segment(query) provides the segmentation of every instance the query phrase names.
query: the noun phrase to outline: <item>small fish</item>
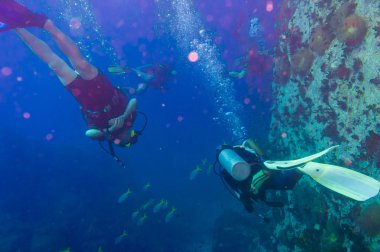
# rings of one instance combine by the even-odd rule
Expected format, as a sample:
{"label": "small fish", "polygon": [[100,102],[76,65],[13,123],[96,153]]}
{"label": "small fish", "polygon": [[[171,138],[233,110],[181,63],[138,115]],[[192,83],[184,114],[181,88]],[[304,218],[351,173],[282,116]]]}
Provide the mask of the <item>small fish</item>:
{"label": "small fish", "polygon": [[206,157],[205,159],[202,159],[201,161],[201,165],[204,166],[206,165],[207,161]]}
{"label": "small fish", "polygon": [[70,252],[70,248],[66,248],[68,249],[62,250],[59,252]]}
{"label": "small fish", "polygon": [[164,201],[165,201],[163,204],[162,209],[166,209],[168,206],[168,200],[165,199]]}
{"label": "small fish", "polygon": [[99,246],[97,252],[103,252],[102,248],[103,247]]}
{"label": "small fish", "polygon": [[131,193],[132,195],[132,191],[129,187],[128,190],[119,197],[118,202],[118,203],[122,203],[123,202],[128,198]]}
{"label": "small fish", "polygon": [[165,222],[168,223],[172,219],[174,215],[177,210],[175,207],[172,207],[172,208],[167,214],[165,217]]}
{"label": "small fish", "polygon": [[133,220],[136,219],[140,212],[138,211],[140,210],[137,210],[132,213],[132,218]]}
{"label": "small fish", "polygon": [[191,171],[189,179],[191,180],[195,179],[195,178],[202,169],[201,168],[198,164],[193,171],[192,169],[192,173]]}
{"label": "small fish", "polygon": [[155,205],[153,209],[153,212],[156,213],[161,210],[164,204],[165,204],[165,200],[163,199],[161,199],[160,202]]}
{"label": "small fish", "polygon": [[153,201],[155,200],[151,199],[149,201],[144,204],[141,208],[142,210],[147,211],[145,210],[155,202]]}
{"label": "small fish", "polygon": [[143,187],[144,192],[145,191],[149,190],[152,186],[150,183],[151,182],[147,182]]}
{"label": "small fish", "polygon": [[246,70],[244,69],[239,72],[233,71],[231,71],[229,72],[229,76],[234,78],[241,79],[245,77],[246,75]]}
{"label": "small fish", "polygon": [[128,233],[124,230],[122,234],[116,237],[116,238],[114,243],[116,244],[120,244],[127,236],[128,238]]}
{"label": "small fish", "polygon": [[207,168],[207,174],[210,174],[213,169],[214,165],[213,167],[213,164],[209,164]]}
{"label": "small fish", "polygon": [[139,226],[143,225],[148,217],[144,212],[144,215],[138,220],[137,225]]}
{"label": "small fish", "polygon": [[108,71],[113,74],[123,74],[131,71],[127,68],[122,66],[110,66],[109,68],[108,66]]}

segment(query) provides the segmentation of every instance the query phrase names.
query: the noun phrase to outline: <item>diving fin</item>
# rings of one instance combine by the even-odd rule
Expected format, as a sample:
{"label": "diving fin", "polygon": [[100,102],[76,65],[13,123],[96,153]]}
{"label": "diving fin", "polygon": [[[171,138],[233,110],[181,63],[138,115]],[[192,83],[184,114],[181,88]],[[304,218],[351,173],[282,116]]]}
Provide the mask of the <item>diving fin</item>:
{"label": "diving fin", "polygon": [[152,67],[152,64],[147,64],[134,68],[137,70],[141,70],[145,68]]}
{"label": "diving fin", "polygon": [[309,176],[317,182],[323,186],[338,193],[358,201],[364,201],[377,195],[378,195],[380,188],[380,182],[373,178],[358,172],[345,168],[333,165],[313,162],[309,162],[302,166],[296,168],[301,172]]}
{"label": "diving fin", "polygon": [[294,160],[282,161],[271,161],[269,160],[264,162],[265,167],[272,170],[285,170],[294,169],[322,156],[339,146],[340,145],[335,145],[318,153],[302,158]]}
{"label": "diving fin", "polygon": [[120,66],[111,66],[109,67],[108,68],[108,72],[112,73],[113,74],[121,74],[129,72],[127,68]]}
{"label": "diving fin", "polygon": [[153,79],[154,77],[154,75],[143,71],[138,68],[131,68],[132,72],[133,70],[137,76],[145,81],[149,81]]}

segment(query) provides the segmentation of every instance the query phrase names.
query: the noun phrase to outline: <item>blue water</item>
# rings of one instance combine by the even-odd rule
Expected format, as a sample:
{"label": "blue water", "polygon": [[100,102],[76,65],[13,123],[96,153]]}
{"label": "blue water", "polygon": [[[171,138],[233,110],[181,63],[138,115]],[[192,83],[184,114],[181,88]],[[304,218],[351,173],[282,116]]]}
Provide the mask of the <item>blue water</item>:
{"label": "blue water", "polygon": [[[169,64],[177,73],[167,81],[165,93],[152,89],[137,97],[139,102],[138,109],[148,116],[148,125],[136,145],[129,149],[117,149],[120,158],[126,162],[127,168],[123,169],[93,141],[83,136],[86,128],[77,103],[48,68],[30,51],[12,31],[0,34],[1,54],[0,68],[11,71],[0,76],[0,113],[2,118],[0,128],[0,251],[60,251],[68,248],[72,251],[98,251],[99,247],[104,251],[210,251],[217,218],[230,209],[245,215],[238,201],[230,196],[213,172],[208,173],[206,166],[214,162],[216,146],[231,142],[240,137],[252,137],[265,146],[270,120],[271,92],[271,68],[243,79],[231,78],[227,72],[242,70],[235,60],[246,56],[251,48],[256,54],[263,45],[269,50],[276,44],[273,38],[275,12],[265,12],[265,2],[229,1],[174,1],[178,4],[188,3],[192,6],[191,18],[200,25],[207,37],[203,42],[212,49],[212,56],[206,49],[198,62],[192,63],[187,60],[188,53],[198,47],[181,46],[181,39],[171,29],[183,16],[173,18],[176,9],[167,1],[90,1],[59,1],[50,0],[24,4],[33,10],[46,13],[61,29],[78,43],[83,53],[117,85],[136,86],[139,79],[132,75],[110,75],[106,68],[114,63],[134,67],[152,63]],[[252,17],[260,18],[265,36],[259,40],[250,36],[249,25]],[[142,225],[131,218],[132,213],[152,198],[155,202],[145,211],[148,217]],[[33,33],[44,40],[63,57],[51,37],[38,29],[32,28]],[[83,31],[70,30],[69,23],[72,18],[82,18]],[[190,172],[205,159],[204,170],[193,180],[189,180]],[[152,213],[153,206],[163,198],[168,200],[168,208]],[[134,193],[124,202],[119,204],[118,197],[130,187]],[[167,223],[165,217],[173,206],[178,210]],[[115,240],[125,230],[129,234],[116,245]],[[148,181],[153,187],[146,191],[142,188]],[[231,124],[231,114],[240,121]],[[200,37],[189,30],[188,37]],[[217,91],[228,86],[226,93]],[[209,68],[218,65],[215,71]]]}

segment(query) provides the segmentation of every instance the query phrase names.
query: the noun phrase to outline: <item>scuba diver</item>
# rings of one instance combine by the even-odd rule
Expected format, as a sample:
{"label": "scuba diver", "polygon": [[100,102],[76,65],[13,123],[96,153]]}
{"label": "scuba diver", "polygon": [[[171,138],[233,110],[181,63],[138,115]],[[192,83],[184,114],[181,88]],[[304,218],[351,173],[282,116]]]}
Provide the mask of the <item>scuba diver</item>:
{"label": "scuba diver", "polygon": [[[87,61],[81,54],[78,48],[71,39],[58,29],[50,19],[46,15],[34,13],[22,5],[13,0],[2,0],[0,3],[0,32],[13,29],[25,43],[57,76],[65,88],[73,95],[80,105],[82,114],[87,123],[88,128],[84,135],[95,140],[106,140],[109,144],[109,152],[117,161],[122,163],[113,150],[113,144],[122,147],[128,147],[136,142],[139,133],[132,129],[136,116],[137,101],[135,98],[128,100],[128,97],[117,88],[113,86],[106,76],[101,73],[98,69]],[[62,51],[68,58],[72,66],[71,67],[62,59],[56,54],[52,50],[47,44],[26,30],[27,27],[36,27],[44,29],[51,34]]]}
{"label": "scuba diver", "polygon": [[268,201],[266,192],[269,190],[292,190],[301,177],[305,174],[309,176],[321,185],[350,198],[359,201],[364,201],[379,194],[380,186],[380,182],[368,176],[349,169],[333,165],[313,162],[314,159],[319,158],[338,146],[333,146],[321,152],[300,159],[285,161],[273,161],[267,160],[258,146],[250,138],[240,145],[232,146],[224,145],[217,148],[217,159],[214,166],[215,172],[221,177],[222,181],[237,199],[241,201],[248,213],[254,212],[253,203],[259,200],[265,202],[268,206],[277,207],[283,206],[282,202]]}
{"label": "scuba diver", "polygon": [[108,71],[113,74],[124,74],[133,72],[138,77],[143,81],[138,84],[136,88],[130,87],[126,87],[129,91],[134,90],[137,95],[143,94],[149,89],[157,89],[163,93],[166,89],[166,84],[170,77],[174,76],[176,73],[169,65],[165,64],[148,64],[135,68],[119,66],[114,66],[108,67]]}

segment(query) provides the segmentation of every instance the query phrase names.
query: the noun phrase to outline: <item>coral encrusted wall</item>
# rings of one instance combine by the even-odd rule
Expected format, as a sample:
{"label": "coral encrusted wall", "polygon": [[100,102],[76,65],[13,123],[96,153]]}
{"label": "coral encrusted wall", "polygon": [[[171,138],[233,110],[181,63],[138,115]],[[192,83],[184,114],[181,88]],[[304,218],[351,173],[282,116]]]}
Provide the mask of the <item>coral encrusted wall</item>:
{"label": "coral encrusted wall", "polygon": [[323,0],[288,0],[282,2],[279,19],[279,33],[280,43],[275,53],[274,81],[273,85],[274,103],[272,113],[270,141],[282,157],[294,158],[314,153],[333,145],[340,144],[339,148],[329,157],[329,161],[367,173],[379,178],[380,158],[380,2],[376,0],[346,1]]}
{"label": "coral encrusted wall", "polygon": [[[347,167],[369,175],[380,180],[380,0],[374,0],[283,0],[281,5],[278,21],[278,30],[279,44],[275,51],[275,60],[273,90],[273,103],[271,125],[269,140],[273,146],[272,155],[282,159],[293,159],[303,157],[320,151],[334,144],[341,146],[319,160]],[[285,207],[285,214],[276,227],[273,240],[278,246],[286,247],[285,251],[336,251],[380,251],[380,196],[375,197],[365,202],[356,202],[317,185],[309,178],[305,177],[298,184],[290,197],[293,203]]]}

